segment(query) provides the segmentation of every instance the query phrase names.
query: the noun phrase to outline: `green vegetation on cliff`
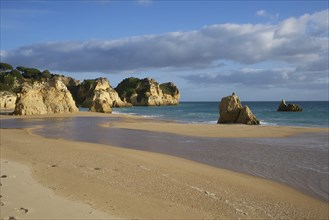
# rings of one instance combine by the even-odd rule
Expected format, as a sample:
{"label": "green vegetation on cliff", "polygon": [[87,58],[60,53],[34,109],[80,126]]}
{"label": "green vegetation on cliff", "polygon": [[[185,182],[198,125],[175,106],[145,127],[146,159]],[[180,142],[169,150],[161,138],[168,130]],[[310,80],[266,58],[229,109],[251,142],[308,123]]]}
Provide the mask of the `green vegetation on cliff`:
{"label": "green vegetation on cliff", "polygon": [[31,83],[35,82],[36,81],[45,81],[57,75],[52,74],[47,70],[41,71],[35,68],[29,68],[21,66],[20,66],[15,69],[10,64],[4,63],[0,63],[0,91],[4,91],[17,92],[20,90],[21,86],[24,82]]}
{"label": "green vegetation on cliff", "polygon": [[179,92],[178,88],[171,82],[166,83],[160,84],[160,88],[164,94],[177,95]]}
{"label": "green vegetation on cliff", "polygon": [[142,80],[138,78],[132,77],[124,79],[122,82],[121,81],[115,89],[119,95],[122,99],[125,97],[129,97],[133,94],[136,94],[138,89],[139,89],[142,83]]}
{"label": "green vegetation on cliff", "polygon": [[0,71],[3,72],[1,71],[13,70],[13,68],[10,64],[4,63],[0,63]]}
{"label": "green vegetation on cliff", "polygon": [[46,70],[43,71],[36,68],[32,68],[19,66],[14,69],[12,65],[5,63],[0,63],[0,91],[6,91],[14,93],[19,93],[24,86],[32,85],[36,82],[47,82],[53,79],[61,81],[65,85],[72,95],[75,101],[78,106],[83,106],[87,97],[88,97],[92,100],[97,84],[97,88],[106,88],[107,96],[113,101],[111,105],[119,107],[135,105],[145,105],[149,106],[162,105],[171,105],[179,103],[179,92],[176,86],[172,83],[165,83],[160,85],[153,79],[147,78],[141,79],[134,77],[127,78],[118,84],[114,92],[107,79],[92,79],[84,80],[82,83],[78,80],[63,75],[53,74]]}

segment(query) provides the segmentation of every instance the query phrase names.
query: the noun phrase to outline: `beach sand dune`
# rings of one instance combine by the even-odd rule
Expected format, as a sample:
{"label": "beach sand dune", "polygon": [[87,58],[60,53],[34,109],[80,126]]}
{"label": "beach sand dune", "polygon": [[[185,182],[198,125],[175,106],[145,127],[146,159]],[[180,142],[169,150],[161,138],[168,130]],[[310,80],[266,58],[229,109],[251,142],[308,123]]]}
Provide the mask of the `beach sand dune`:
{"label": "beach sand dune", "polygon": [[[31,134],[28,129],[1,129],[1,161],[8,161],[13,164],[17,163],[27,165],[31,170],[32,177],[44,187],[50,189],[56,195],[82,205],[88,205],[88,210],[93,209],[98,210],[101,215],[105,211],[110,216],[125,218],[197,219],[225,219],[229,218],[252,219],[276,219],[280,218],[289,219],[328,219],[329,215],[328,204],[307,196],[291,188],[267,180],[212,167],[176,157],[165,155],[128,149],[118,148],[114,146],[77,142],[62,140],[48,139]],[[41,206],[35,203],[20,205],[19,200],[15,207],[21,212],[29,211],[25,215],[31,214],[30,210],[41,208]],[[20,170],[10,171],[10,167],[1,166],[1,175],[19,175],[14,173]],[[2,208],[1,213],[2,218],[11,214],[8,210]],[[83,216],[88,219],[89,212]],[[0,181],[5,184],[5,177]],[[66,215],[64,219],[71,218]]]}

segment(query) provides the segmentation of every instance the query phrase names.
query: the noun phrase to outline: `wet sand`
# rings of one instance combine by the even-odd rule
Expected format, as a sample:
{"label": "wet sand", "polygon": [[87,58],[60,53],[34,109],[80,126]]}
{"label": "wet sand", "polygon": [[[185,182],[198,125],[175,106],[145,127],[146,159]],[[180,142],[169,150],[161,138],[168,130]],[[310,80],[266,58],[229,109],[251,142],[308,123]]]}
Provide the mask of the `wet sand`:
{"label": "wet sand", "polygon": [[[44,186],[52,189],[55,194],[90,205],[92,208],[109,213],[113,216],[128,218],[188,218],[288,218],[299,219],[303,218],[324,219],[329,217],[327,203],[311,198],[289,187],[263,179],[249,176],[166,155],[114,147],[110,144],[100,144],[76,142],[57,139],[48,139],[36,136],[26,130],[18,129],[1,129],[1,160],[10,159],[28,165],[32,170],[32,175]],[[153,147],[151,142],[141,142],[139,145]],[[132,137],[123,132],[120,139],[128,139]],[[113,121],[105,121],[109,126]]]}
{"label": "wet sand", "polygon": [[[3,126],[10,128],[14,128],[18,126],[25,127],[39,126],[40,128],[32,130],[34,133],[45,137],[111,145],[120,147],[154,152],[176,156],[220,168],[223,168],[276,181],[290,186],[316,198],[329,202],[329,166],[329,160],[328,133],[313,133],[314,129],[310,129],[311,133],[300,134],[289,137],[261,138],[233,138],[195,137],[188,135],[177,135],[172,133],[156,132],[134,129],[118,128],[122,122],[128,124],[126,121],[131,122],[136,127],[138,120],[133,118],[125,119],[114,117],[82,117],[80,118],[30,119],[8,120],[3,122]],[[220,132],[220,136],[226,134],[230,137],[231,133]],[[160,123],[156,122],[154,127],[156,128]],[[172,123],[161,123],[165,126]],[[264,130],[273,128],[261,127]],[[247,126],[237,126],[241,129]],[[178,126],[191,126],[186,124]],[[242,135],[245,133],[241,132],[238,134]],[[272,132],[273,136],[278,134]],[[211,124],[207,127],[214,127]],[[115,125],[113,126],[103,126],[105,125]],[[300,129],[298,128],[288,128],[291,129]],[[153,122],[146,122],[150,124]]]}

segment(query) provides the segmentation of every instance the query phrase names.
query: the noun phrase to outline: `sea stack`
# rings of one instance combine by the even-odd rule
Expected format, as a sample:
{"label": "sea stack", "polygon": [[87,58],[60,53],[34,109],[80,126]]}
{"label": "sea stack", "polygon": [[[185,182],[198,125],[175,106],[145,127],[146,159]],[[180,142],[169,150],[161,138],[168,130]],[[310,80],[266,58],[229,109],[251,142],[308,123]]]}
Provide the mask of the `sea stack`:
{"label": "sea stack", "polygon": [[251,125],[259,125],[260,123],[252,112],[248,106],[242,106],[241,102],[238,96],[233,92],[231,96],[229,96],[222,98],[220,103],[219,106],[219,112],[220,116],[217,123],[219,124],[222,123],[235,123]]}
{"label": "sea stack", "polygon": [[133,77],[124,79],[122,82],[121,81],[115,89],[119,95],[122,100],[132,104],[134,106],[152,106],[173,105],[179,105],[180,93],[177,87],[171,82],[160,84],[153,79],[147,78],[141,79]]}
{"label": "sea stack", "polygon": [[299,106],[296,104],[289,104],[287,105],[285,100],[282,100],[277,110],[278,111],[284,111],[299,112],[303,111],[303,109]]}
{"label": "sea stack", "polygon": [[130,107],[131,104],[122,101],[118,95],[119,94],[115,91],[106,78],[99,78],[91,80],[85,80],[79,85],[77,87],[75,95],[75,99],[78,105],[90,109],[88,110],[94,112],[111,113],[112,111],[112,107]]}

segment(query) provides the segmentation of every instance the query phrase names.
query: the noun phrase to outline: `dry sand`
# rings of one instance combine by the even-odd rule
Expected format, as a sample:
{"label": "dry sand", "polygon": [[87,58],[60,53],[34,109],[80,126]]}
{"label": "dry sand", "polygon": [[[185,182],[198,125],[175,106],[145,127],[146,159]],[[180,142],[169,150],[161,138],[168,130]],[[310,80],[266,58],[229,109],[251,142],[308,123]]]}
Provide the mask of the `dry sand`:
{"label": "dry sand", "polygon": [[[46,208],[58,214],[58,218],[69,219],[80,214],[84,218],[100,218],[106,212],[110,216],[124,218],[199,219],[204,218],[265,219],[281,218],[304,219],[329,219],[329,213],[328,204],[309,197],[289,187],[266,180],[212,167],[175,157],[153,153],[120,148],[113,146],[48,139],[31,134],[29,130],[1,129],[1,162],[9,161],[6,165],[1,167],[1,175],[8,175],[1,179],[2,185],[1,200],[4,204],[1,208],[1,218],[15,215],[22,218],[29,215],[35,218],[46,218],[40,213],[47,213]],[[22,195],[37,196],[38,190],[48,196],[48,201],[41,204],[34,200],[27,202]],[[195,132],[204,135],[203,126],[197,125],[190,130],[177,132],[191,135]],[[27,188],[16,186],[7,181],[14,181],[13,175],[23,179],[18,182],[30,183]],[[59,202],[66,207],[65,212],[51,207],[53,201]],[[171,123],[159,124],[167,128],[180,127]],[[242,134],[249,131],[246,126],[238,126]],[[38,183],[29,178],[29,171],[24,165],[30,167],[32,176]],[[127,118],[125,124],[129,124],[131,120],[137,122],[142,120]],[[88,211],[92,209],[95,214],[91,217]],[[86,212],[78,211],[81,207]],[[155,126],[154,130],[162,131]],[[49,211],[48,219],[52,218]],[[146,126],[150,123],[144,121]],[[25,209],[29,211],[24,215]],[[307,128],[301,131],[306,132]]]}
{"label": "dry sand", "polygon": [[66,198],[55,195],[51,189],[45,187],[33,179],[29,167],[10,160],[3,160],[2,158],[1,163],[1,219],[63,219],[67,218],[84,219],[116,219],[107,213],[96,210],[92,208],[88,205],[77,201],[72,201]]}

